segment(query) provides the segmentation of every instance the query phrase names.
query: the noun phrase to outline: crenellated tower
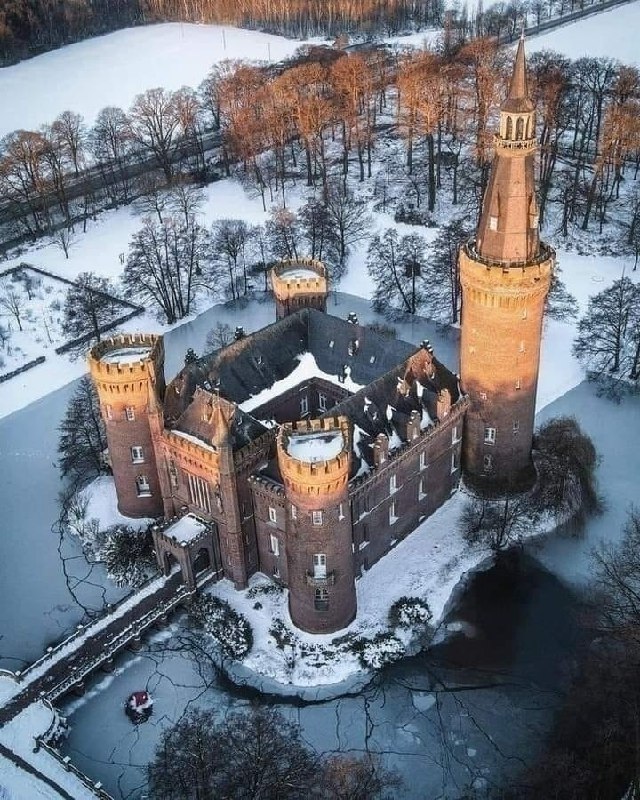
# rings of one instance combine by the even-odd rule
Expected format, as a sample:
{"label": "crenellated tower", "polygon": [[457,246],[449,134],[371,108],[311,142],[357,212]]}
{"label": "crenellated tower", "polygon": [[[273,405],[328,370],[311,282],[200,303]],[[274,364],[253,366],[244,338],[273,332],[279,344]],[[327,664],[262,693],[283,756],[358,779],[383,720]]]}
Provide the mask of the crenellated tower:
{"label": "crenellated tower", "polygon": [[351,456],[349,424],[346,416],[302,421],[281,426],[277,441],[277,459],[285,490],[287,513],[286,531],[287,539],[287,558],[290,614],[295,625],[311,633],[335,631],[347,626],[355,617],[356,607],[352,529],[348,491]]}
{"label": "crenellated tower", "polygon": [[522,38],[519,43],[508,95],[501,108],[499,133],[495,136],[495,153],[476,236],[462,247],[460,253],[460,278],[462,287],[461,362],[461,383],[470,400],[466,421],[463,457],[467,478],[480,488],[496,492],[524,485],[534,477],[531,454],[544,306],[549,289],[555,257],[555,251],[540,241],[534,172],[535,155],[537,150],[535,112],[528,88],[524,43]]}
{"label": "crenellated tower", "polygon": [[312,307],[321,311],[326,311],[326,301],[328,289],[326,269],[323,263],[317,260],[309,258],[280,261],[271,272],[271,283],[276,302],[276,319],[280,319],[305,307]]}
{"label": "crenellated tower", "polygon": [[155,517],[164,513],[163,496],[157,468],[157,455],[163,426],[162,403],[165,388],[164,377],[164,349],[162,337],[156,335],[126,334],[103,340],[92,348],[88,357],[90,373],[98,394],[101,412],[106,429],[109,457],[114,477],[120,513],[132,517]]}

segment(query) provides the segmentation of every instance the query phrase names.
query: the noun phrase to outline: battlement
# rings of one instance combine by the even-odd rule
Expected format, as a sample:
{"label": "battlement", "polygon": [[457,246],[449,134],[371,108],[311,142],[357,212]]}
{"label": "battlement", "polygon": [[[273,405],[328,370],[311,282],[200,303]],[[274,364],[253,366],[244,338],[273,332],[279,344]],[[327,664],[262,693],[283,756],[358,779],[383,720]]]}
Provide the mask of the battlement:
{"label": "battlement", "polygon": [[149,369],[152,364],[162,367],[164,360],[164,346],[162,337],[154,334],[130,333],[108,338],[95,345],[90,351],[88,357],[90,372],[95,382],[106,384],[112,383],[120,385],[148,379],[149,375]]}
{"label": "battlement", "polygon": [[538,296],[545,297],[548,291],[555,259],[555,251],[541,242],[539,256],[529,261],[503,263],[483,258],[475,248],[475,242],[471,241],[464,245],[460,252],[460,276],[463,289],[467,291],[467,297],[474,302],[492,307],[515,305],[525,302],[527,298]]}
{"label": "battlement", "polygon": [[306,420],[295,423],[287,423],[280,428],[277,439],[277,454],[279,467],[287,490],[297,495],[301,504],[318,504],[326,501],[327,496],[337,494],[345,490],[348,482],[351,460],[350,434],[349,423],[345,416],[330,418]]}
{"label": "battlement", "polygon": [[309,258],[300,258],[298,259],[288,259],[280,262],[271,272],[271,281],[273,292],[279,300],[286,300],[301,294],[327,294],[327,282],[326,269],[323,263],[317,260]]}

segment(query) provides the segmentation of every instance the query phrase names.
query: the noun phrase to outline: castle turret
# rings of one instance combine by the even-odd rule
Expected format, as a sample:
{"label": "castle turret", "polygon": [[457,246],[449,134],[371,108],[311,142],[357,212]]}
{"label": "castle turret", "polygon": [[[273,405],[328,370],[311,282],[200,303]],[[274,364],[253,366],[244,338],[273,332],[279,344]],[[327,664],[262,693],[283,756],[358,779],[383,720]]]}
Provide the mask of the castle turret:
{"label": "castle turret", "polygon": [[495,136],[495,154],[475,239],[466,243],[460,251],[460,273],[462,289],[461,378],[463,389],[470,397],[470,406],[467,412],[463,460],[468,479],[480,487],[496,491],[525,484],[533,478],[531,454],[544,306],[549,287],[556,253],[540,241],[538,211],[535,193],[534,164],[536,150],[535,113],[528,91],[524,41],[520,39],[508,96],[501,108],[499,133]]}
{"label": "castle turret", "polygon": [[290,614],[295,625],[312,633],[333,632],[346,626],[355,618],[356,608],[352,530],[348,491],[351,452],[349,426],[346,416],[319,420],[309,420],[282,426],[277,439],[278,464],[285,488],[287,504],[286,545],[287,558]]}
{"label": "castle turret", "polygon": [[109,458],[113,470],[119,509],[122,514],[132,517],[154,517],[163,514],[163,494],[158,476],[156,452],[162,428],[162,401],[164,394],[164,349],[162,337],[154,335],[130,334],[107,339],[92,347],[88,357],[90,372],[99,397],[101,412],[106,428]]}
{"label": "castle turret", "polygon": [[305,307],[312,307],[324,312],[326,308],[326,301],[328,290],[326,269],[322,262],[308,258],[281,261],[271,272],[271,283],[276,302],[276,319],[280,319]]}

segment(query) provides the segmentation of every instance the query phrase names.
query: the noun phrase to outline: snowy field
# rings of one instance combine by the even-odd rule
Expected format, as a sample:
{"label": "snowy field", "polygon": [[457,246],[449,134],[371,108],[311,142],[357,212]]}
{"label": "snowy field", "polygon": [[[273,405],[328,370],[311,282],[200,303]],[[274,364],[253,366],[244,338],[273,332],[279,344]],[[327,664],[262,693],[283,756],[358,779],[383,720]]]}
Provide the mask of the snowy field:
{"label": "snowy field", "polygon": [[617,59],[624,63],[632,64],[640,64],[640,52],[637,33],[640,26],[640,2],[636,0],[630,4],[620,6],[605,12],[595,14],[580,21],[568,24],[545,34],[529,39],[528,48],[531,52],[546,49],[558,51],[574,59],[586,56],[593,57],[605,57]]}
{"label": "snowy field", "polygon": [[303,42],[263,33],[224,26],[177,23],[166,23],[126,29],[61,48],[0,70],[0,95],[3,99],[3,111],[0,117],[0,136],[17,129],[30,129],[51,121],[62,111],[70,109],[83,115],[87,124],[92,124],[99,111],[105,106],[114,105],[127,109],[137,94],[158,86],[171,90],[186,86],[197,87],[214,64],[227,59],[249,59],[267,62],[281,60],[292,55]]}

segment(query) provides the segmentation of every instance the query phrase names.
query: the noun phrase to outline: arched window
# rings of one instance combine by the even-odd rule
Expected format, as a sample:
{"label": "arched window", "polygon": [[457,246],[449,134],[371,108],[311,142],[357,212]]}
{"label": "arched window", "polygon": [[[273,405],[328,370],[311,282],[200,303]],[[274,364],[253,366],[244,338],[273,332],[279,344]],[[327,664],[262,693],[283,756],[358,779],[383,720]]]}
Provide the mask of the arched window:
{"label": "arched window", "polygon": [[507,117],[506,126],[506,138],[507,140],[511,140],[513,136],[513,122],[511,116]]}
{"label": "arched window", "polygon": [[518,117],[516,124],[516,140],[523,140],[524,130],[524,120],[522,117]]}

